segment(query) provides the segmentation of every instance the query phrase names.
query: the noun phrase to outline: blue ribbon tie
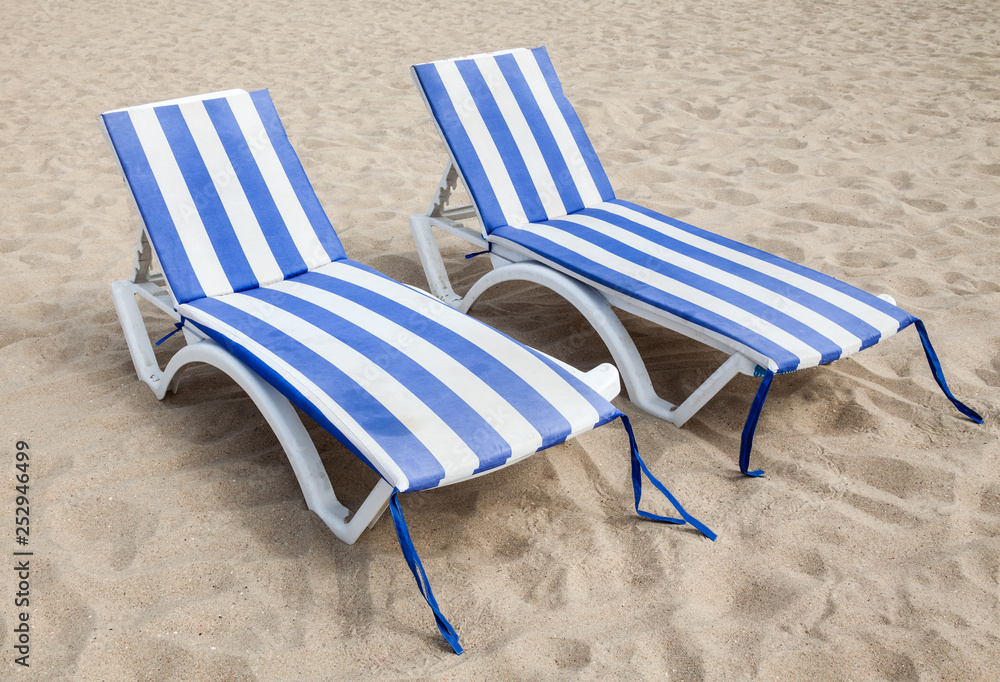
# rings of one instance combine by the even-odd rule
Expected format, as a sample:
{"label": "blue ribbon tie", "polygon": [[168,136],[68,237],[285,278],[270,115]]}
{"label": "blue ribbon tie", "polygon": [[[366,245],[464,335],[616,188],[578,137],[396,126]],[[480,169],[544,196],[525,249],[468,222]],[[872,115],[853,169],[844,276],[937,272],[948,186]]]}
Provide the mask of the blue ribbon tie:
{"label": "blue ribbon tie", "polygon": [[749,461],[755,431],[760,414],[774,376],[774,371],[767,370],[764,374],[748,415],[742,434],[739,461],[740,470],[743,474],[754,477],[761,477],[764,473],[762,469],[748,471]]}
{"label": "blue ribbon tie", "polygon": [[959,411],[977,424],[983,424],[983,418],[976,412],[955,398],[948,387],[939,361],[929,339],[925,326],[921,320],[916,319],[914,324],[917,330],[930,367],[935,380],[946,396]]}
{"label": "blue ribbon tie", "polygon": [[[712,541],[716,540],[717,535],[701,522],[687,512],[669,491],[649,470],[640,456],[629,419],[622,413],[621,418],[629,437],[631,452],[631,469],[636,513],[641,517],[655,521],[676,524],[688,523]],[[644,473],[650,481],[668,500],[683,518],[678,519],[656,515],[640,510],[639,506],[642,490],[641,473]]]}
{"label": "blue ribbon tie", "polygon": [[463,654],[457,633],[441,612],[432,591],[428,580],[413,544],[398,501],[399,490],[395,488],[390,498],[389,507],[403,554],[417,583],[418,588],[433,612],[437,626],[441,634],[457,655]]}
{"label": "blue ribbon tie", "polygon": [[175,329],[164,336],[159,340],[154,343],[157,347],[182,329],[186,319],[182,316],[179,322],[174,323]]}

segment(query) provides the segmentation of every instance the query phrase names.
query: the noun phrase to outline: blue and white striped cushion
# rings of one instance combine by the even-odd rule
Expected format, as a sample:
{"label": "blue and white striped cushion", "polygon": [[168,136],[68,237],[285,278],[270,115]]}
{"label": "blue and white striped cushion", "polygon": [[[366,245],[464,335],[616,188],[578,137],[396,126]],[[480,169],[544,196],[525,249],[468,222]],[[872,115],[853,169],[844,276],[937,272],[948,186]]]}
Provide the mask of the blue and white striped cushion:
{"label": "blue and white striped cushion", "polygon": [[487,237],[584,279],[598,287],[622,294],[639,306],[661,311],[695,324],[730,347],[734,346],[778,374],[825,363],[865,348],[911,324],[915,319],[899,308],[830,277],[616,198],[579,120],[565,96],[544,47],[435,62],[413,67],[424,95],[483,220]]}
{"label": "blue and white striped cushion", "polygon": [[499,226],[543,221],[614,199],[614,192],[580,121],[565,95],[544,47],[539,47],[415,65],[412,70],[480,213],[486,235]]}
{"label": "blue and white striped cushion", "polygon": [[179,312],[262,376],[349,447],[401,493],[450,484],[520,459],[621,416],[617,409],[561,367],[493,329],[440,303],[426,294],[396,282],[356,262],[344,259],[282,282],[227,295],[195,300],[178,307]]}
{"label": "blue and white striped cushion", "polygon": [[830,362],[872,345],[911,324],[915,318],[886,301],[816,271],[624,201],[616,200],[555,219],[516,227],[506,226],[493,230],[490,240],[530,254],[535,258],[583,279],[602,289],[623,294],[648,309],[664,311],[698,325],[717,337],[744,347],[744,352],[771,371],[782,373]]}
{"label": "blue and white striped cushion", "polygon": [[103,119],[154,247],[161,260],[166,278],[178,303],[273,283],[345,257],[340,241],[321,206],[290,143],[266,89],[252,93],[234,91],[105,113]]}

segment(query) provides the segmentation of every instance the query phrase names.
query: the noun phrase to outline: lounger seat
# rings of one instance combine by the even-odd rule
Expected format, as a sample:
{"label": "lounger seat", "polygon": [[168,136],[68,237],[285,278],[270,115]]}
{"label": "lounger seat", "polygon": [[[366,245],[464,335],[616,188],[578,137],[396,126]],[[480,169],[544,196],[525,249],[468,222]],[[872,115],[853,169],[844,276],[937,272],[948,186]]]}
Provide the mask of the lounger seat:
{"label": "lounger seat", "polygon": [[343,259],[281,282],[239,293],[200,299],[178,307],[179,313],[286,394],[311,417],[344,442],[355,446],[357,454],[399,492],[423,490],[453,483],[514,462],[616,418],[619,412],[591,388],[557,365],[481,323],[351,260]]}
{"label": "lounger seat", "polygon": [[[742,434],[739,460],[741,472],[757,476],[748,466],[756,422],[774,376],[835,361],[869,347],[911,325],[916,326],[936,382],[959,411],[978,423],[982,417],[952,396],[922,322],[899,307],[889,297],[873,295],[818,272],[617,198],[577,115],[565,95],[545,48],[511,50],[415,65],[411,72],[450,156],[449,162],[427,214],[412,215],[410,225],[432,293],[448,304],[466,312],[487,289],[500,282],[522,279],[549,287],[575,305],[593,325],[612,352],[633,404],[680,427],[738,372],[762,378]],[[638,351],[612,309],[613,305],[720,349],[730,358],[678,406],[657,396]],[[495,269],[477,281],[463,298],[455,295],[430,228],[434,227],[453,233],[488,252]],[[468,206],[450,207],[452,192],[461,181],[473,202]],[[477,218],[478,228],[464,225],[463,219]]]}
{"label": "lounger seat", "polygon": [[[307,503],[341,539],[351,544],[389,508],[403,554],[446,642],[461,654],[457,633],[441,613],[412,542],[399,502],[399,494],[452,484],[509,465],[591,429],[620,418],[629,436],[635,510],[643,517],[677,524],[690,523],[713,540],[715,534],[685,511],[642,462],[627,418],[609,402],[619,391],[618,373],[608,364],[583,373],[527,347],[422,292],[348,259],[290,144],[268,93],[235,90],[107,112],[100,120],[143,221],[132,278],[112,284],[113,298],[137,373],[160,399],[177,388],[183,370],[195,363],[209,363],[231,376],[257,404],[288,456]],[[312,417],[381,477],[361,507],[353,514],[337,500],[330,478],[293,405]],[[172,318],[187,344],[160,370],[135,297],[143,297]],[[639,510],[643,473],[680,513],[678,520]]]}
{"label": "lounger seat", "polygon": [[760,366],[779,374],[824,364],[869,347],[912,323],[915,318],[887,301],[818,272],[625,201],[613,200],[560,218],[515,227],[501,226],[492,231],[490,241],[529,255],[605,291],[627,295],[641,305],[676,316],[736,346]]}

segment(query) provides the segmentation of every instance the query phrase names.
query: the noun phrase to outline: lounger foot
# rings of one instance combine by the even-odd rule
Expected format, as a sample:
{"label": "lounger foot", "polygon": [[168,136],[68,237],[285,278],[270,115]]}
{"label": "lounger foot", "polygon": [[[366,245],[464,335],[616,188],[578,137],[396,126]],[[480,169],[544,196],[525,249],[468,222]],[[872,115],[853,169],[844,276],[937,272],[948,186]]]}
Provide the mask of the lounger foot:
{"label": "lounger foot", "polygon": [[[419,214],[410,216],[410,230],[432,294],[446,304],[453,308],[461,309],[462,297],[457,295],[453,289],[442,259],[439,248],[432,230],[431,220],[428,216]],[[483,247],[486,242],[480,239],[478,246]]]}

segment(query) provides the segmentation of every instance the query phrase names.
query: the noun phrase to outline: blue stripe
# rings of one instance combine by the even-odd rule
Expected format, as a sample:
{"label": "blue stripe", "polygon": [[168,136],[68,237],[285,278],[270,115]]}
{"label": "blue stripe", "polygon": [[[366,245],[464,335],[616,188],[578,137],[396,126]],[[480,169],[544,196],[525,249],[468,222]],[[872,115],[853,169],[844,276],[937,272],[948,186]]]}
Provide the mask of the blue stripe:
{"label": "blue stripe", "polygon": [[541,152],[567,213],[572,213],[585,207],[583,201],[553,134],[513,55],[507,54],[496,57],[496,61],[514,96]]}
{"label": "blue stripe", "polygon": [[178,105],[156,107],[155,112],[203,224],[232,290],[239,291],[259,285],[236,234],[210,174]]}
{"label": "blue stripe", "polygon": [[[435,346],[484,380],[540,433],[543,443],[541,449],[564,440],[573,428],[557,409],[540,394],[522,377],[464,336],[450,329],[445,325],[364,287],[311,271],[297,280],[350,299],[374,311],[391,321],[409,330]],[[383,277],[385,276],[353,261],[346,261],[352,266]],[[596,409],[607,401],[594,396],[591,400]],[[429,307],[438,305],[438,300],[429,298]]]}
{"label": "blue stripe", "polygon": [[[748,312],[790,334],[821,354],[821,365],[839,358],[843,350],[840,345],[793,317],[751,296],[622,243],[598,231],[579,225],[559,220],[554,220],[543,223],[584,240],[631,262],[706,293]],[[619,273],[619,278],[626,278],[625,274]]]}
{"label": "blue stripe", "polygon": [[914,323],[918,333],[934,378],[946,396],[959,411],[977,424],[983,424],[983,417],[957,399],[952,393],[947,384],[937,355],[932,346],[924,324],[921,320],[915,318]]}
{"label": "blue stripe", "polygon": [[563,93],[562,87],[555,72],[554,68],[544,47],[539,47],[531,50],[552,93],[554,98],[570,129],[594,181],[602,200],[609,201],[615,198],[614,192],[603,168],[577,114]]}
{"label": "blue stripe", "polygon": [[764,261],[822,284],[859,301],[899,321],[898,331],[913,323],[916,319],[904,310],[864,291],[812,269],[786,260],[779,257],[658,213],[627,201],[615,200],[613,203],[632,209],[651,218],[665,222],[684,231],[725,247]]}
{"label": "blue stripe", "polygon": [[165,201],[127,111],[103,114],[103,119],[153,245],[173,294],[181,304],[204,296],[204,292],[181,242]]}
{"label": "blue stripe", "polygon": [[[206,298],[191,304],[238,330],[306,376],[334,401],[346,409],[366,433],[378,443],[407,475],[409,482],[409,491],[436,487],[444,477],[444,469],[427,448],[390,412],[352,377],[328,362],[312,350],[273,326],[218,299]],[[232,348],[231,352],[256,370],[265,365],[252,352],[246,357],[247,349]],[[286,396],[302,409],[313,412],[317,411],[308,400],[298,394]]]}
{"label": "blue stripe", "polygon": [[800,363],[800,359],[786,349],[752,330],[710,310],[696,305],[638,280],[627,277],[616,271],[528,231],[511,228],[501,228],[494,233],[496,237],[507,239],[532,251],[545,259],[570,271],[585,279],[600,284],[629,297],[666,311],[678,317],[735,340],[759,352],[777,364],[779,373],[795,370]]}
{"label": "blue stripe", "polygon": [[313,229],[331,260],[338,260],[347,256],[335,231],[319,201],[298,157],[288,139],[284,128],[267,90],[260,90],[249,93],[251,98],[264,125],[272,145]]}
{"label": "blue stripe", "polygon": [[518,198],[520,207],[509,207],[513,212],[522,207],[528,222],[537,222],[547,218],[536,188],[519,149],[506,121],[476,63],[470,59],[455,62],[457,68],[467,87],[504,164]]}
{"label": "blue stripe", "polygon": [[286,278],[306,271],[306,265],[292,239],[253,156],[243,131],[239,126],[227,99],[205,100],[204,105],[213,123],[258,222],[278,265]]}
{"label": "blue stripe", "polygon": [[861,339],[864,347],[876,343],[880,337],[880,331],[848,311],[800,288],[759,271],[675,239],[663,233],[620,216],[600,209],[586,209],[576,214],[589,216],[616,226],[674,252],[686,256],[763,287],[800,304],[830,320]]}
{"label": "blue stripe", "polygon": [[505,225],[506,221],[495,193],[469,137],[460,120],[454,106],[434,64],[426,64],[413,67],[420,85],[423,90],[435,118],[461,172],[468,191],[478,210],[483,223],[484,230],[488,233],[495,227]]}
{"label": "blue stripe", "polygon": [[[508,461],[511,455],[510,447],[490,424],[466,402],[457,395],[443,382],[399,350],[347,318],[290,294],[264,288],[246,294],[296,316],[318,327],[367,358],[412,393],[456,433],[480,460],[486,470]],[[307,275],[296,279],[297,283],[308,284]]]}

